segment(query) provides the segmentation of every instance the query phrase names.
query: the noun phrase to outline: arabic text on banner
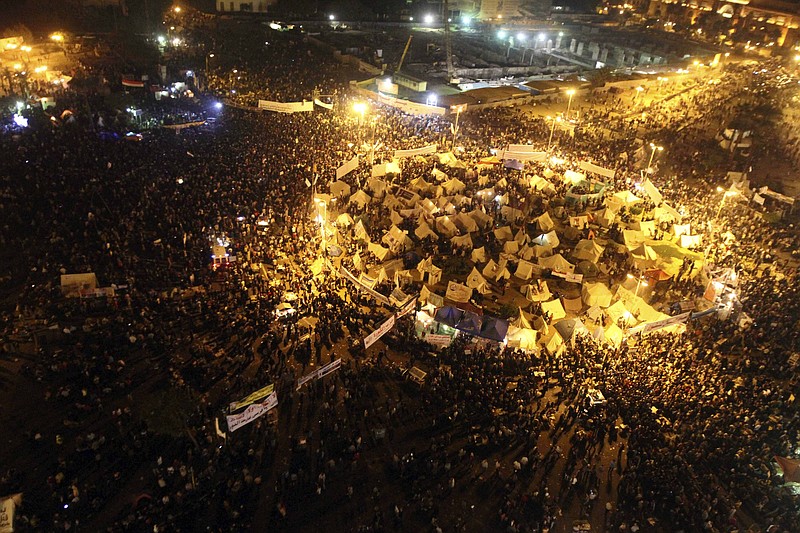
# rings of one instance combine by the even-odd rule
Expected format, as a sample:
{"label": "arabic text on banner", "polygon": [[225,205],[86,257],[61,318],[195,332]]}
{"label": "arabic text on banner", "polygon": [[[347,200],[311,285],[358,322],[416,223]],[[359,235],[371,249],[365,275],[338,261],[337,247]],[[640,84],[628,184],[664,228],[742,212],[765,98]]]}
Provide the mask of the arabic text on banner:
{"label": "arabic text on banner", "polygon": [[395,318],[393,314],[389,319],[384,322],[381,326],[365,338],[364,339],[365,350],[368,348],[378,340],[385,334],[393,327],[395,323]]}
{"label": "arabic text on banner", "polygon": [[230,405],[230,411],[232,412],[259,401],[268,396],[274,391],[274,383],[267,386],[252,393],[246,397],[236,402],[232,402]]}
{"label": "arabic text on banner", "polygon": [[261,403],[253,403],[247,407],[244,411],[233,415],[226,416],[229,431],[232,432],[246,425],[262,416],[278,405],[277,393],[273,392]]}
{"label": "arabic text on banner", "polygon": [[394,151],[394,158],[399,158],[412,157],[418,155],[424,155],[434,153],[437,151],[439,145],[434,144],[414,149],[398,150]]}

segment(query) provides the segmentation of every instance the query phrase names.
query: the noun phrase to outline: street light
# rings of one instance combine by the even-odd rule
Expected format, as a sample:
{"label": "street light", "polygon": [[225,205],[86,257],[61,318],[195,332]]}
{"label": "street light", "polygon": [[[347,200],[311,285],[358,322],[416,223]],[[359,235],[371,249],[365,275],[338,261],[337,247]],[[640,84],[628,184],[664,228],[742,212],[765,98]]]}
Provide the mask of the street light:
{"label": "street light", "polygon": [[455,124],[452,130],[453,136],[453,147],[455,147],[458,132],[459,124],[459,118],[461,113],[467,108],[467,104],[461,104],[459,105],[451,105],[450,108],[451,112],[456,112],[456,117]]}
{"label": "street light", "polygon": [[65,39],[64,38],[63,34],[59,33],[54,33],[50,35],[50,39],[56,42],[61,42]]}
{"label": "street light", "polygon": [[182,9],[180,6],[175,6],[173,9],[174,13],[178,14],[179,13],[183,10]]}
{"label": "street light", "polygon": [[648,283],[645,281],[643,276],[639,276],[638,278],[629,273],[627,275],[628,280],[629,279],[638,279],[635,291],[635,296],[638,297],[638,293],[640,286],[648,287]]}
{"label": "street light", "polygon": [[656,151],[660,152],[663,151],[663,146],[658,146],[653,143],[650,143],[651,151],[651,156],[650,156],[647,168],[649,173],[651,172],[652,164]]}
{"label": "street light", "polygon": [[556,123],[561,121],[561,117],[555,117],[555,118],[548,116],[547,118],[548,120],[552,120],[551,132],[550,133],[547,147],[547,151],[549,151],[551,147]]}
{"label": "street light", "polygon": [[320,228],[322,240],[323,255],[327,249],[326,234],[325,227],[327,220],[327,203],[323,200],[317,198],[314,202],[318,204],[317,205],[322,207],[322,213],[318,215],[317,220],[320,224]]}
{"label": "street light", "polygon": [[721,187],[717,187],[717,192],[724,192],[718,209],[716,215],[714,219],[714,227],[716,227],[722,209],[726,198],[735,196],[739,194],[739,192],[731,189],[725,190]]}
{"label": "street light", "polygon": [[567,121],[569,118],[569,113],[570,111],[572,98],[576,92],[575,89],[569,89],[565,92],[569,97],[567,110],[566,115]]}

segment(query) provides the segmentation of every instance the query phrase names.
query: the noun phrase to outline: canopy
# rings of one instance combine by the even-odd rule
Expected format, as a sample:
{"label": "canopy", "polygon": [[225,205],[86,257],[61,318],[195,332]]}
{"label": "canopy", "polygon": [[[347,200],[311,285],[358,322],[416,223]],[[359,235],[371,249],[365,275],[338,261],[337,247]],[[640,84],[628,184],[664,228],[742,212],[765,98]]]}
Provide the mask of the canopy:
{"label": "canopy", "polygon": [[473,312],[465,311],[456,325],[455,328],[466,333],[476,336],[480,336],[481,330],[482,320],[481,316]]}
{"label": "canopy", "polygon": [[538,263],[541,267],[550,269],[554,271],[567,274],[571,274],[574,272],[575,266],[569,262],[560,254],[556,254],[550,257],[542,257],[538,258]]}
{"label": "canopy", "polygon": [[537,224],[541,232],[549,232],[554,229],[555,225],[551,218],[547,212],[539,216],[536,220]]}
{"label": "canopy", "polygon": [[410,183],[410,187],[415,190],[422,192],[427,191],[432,185],[426,181],[423,177],[419,177],[414,179]]}
{"label": "canopy", "polygon": [[460,321],[464,313],[464,311],[451,306],[446,306],[437,310],[435,317],[435,320],[440,323],[453,327]]}
{"label": "canopy", "polygon": [[594,240],[582,239],[576,245],[572,256],[580,260],[587,260],[596,263],[602,255],[605,249]]}
{"label": "canopy", "polygon": [[581,294],[584,303],[588,306],[610,307],[613,295],[604,283],[584,283],[582,287]]}
{"label": "canopy", "polygon": [[566,313],[559,299],[557,299],[547,302],[542,302],[541,305],[542,312],[548,314],[550,319],[551,323],[555,321],[560,320],[566,317]]}
{"label": "canopy", "polygon": [[480,330],[480,336],[482,337],[501,342],[505,339],[509,326],[508,321],[489,316],[484,316],[483,319]]}
{"label": "canopy", "polygon": [[371,200],[370,196],[362,190],[358,190],[358,191],[350,196],[348,203],[353,203],[357,204],[361,208],[365,207]]}
{"label": "canopy", "polygon": [[569,319],[562,320],[554,324],[556,330],[562,338],[563,340],[568,341],[572,340],[575,335],[582,334],[588,334],[589,332],[581,320],[577,318]]}
{"label": "canopy", "polygon": [[421,222],[415,231],[415,235],[420,239],[430,238],[433,239],[438,239],[438,235],[424,222]]}
{"label": "canopy", "polygon": [[330,193],[334,196],[338,197],[349,196],[351,193],[351,189],[350,185],[345,182],[341,181],[334,181],[330,186]]}

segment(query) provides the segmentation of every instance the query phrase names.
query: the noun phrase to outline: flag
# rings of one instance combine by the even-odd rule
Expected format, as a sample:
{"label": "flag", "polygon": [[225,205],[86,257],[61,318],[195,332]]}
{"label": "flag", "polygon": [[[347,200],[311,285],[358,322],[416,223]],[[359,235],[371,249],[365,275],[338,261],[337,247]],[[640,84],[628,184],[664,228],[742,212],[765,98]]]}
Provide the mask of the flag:
{"label": "flag", "polygon": [[776,455],[774,458],[783,471],[784,479],[785,482],[793,482],[800,483],[800,460],[781,457]]}
{"label": "flag", "polygon": [[126,87],[144,88],[144,82],[140,80],[136,80],[131,78],[122,78],[122,85]]}

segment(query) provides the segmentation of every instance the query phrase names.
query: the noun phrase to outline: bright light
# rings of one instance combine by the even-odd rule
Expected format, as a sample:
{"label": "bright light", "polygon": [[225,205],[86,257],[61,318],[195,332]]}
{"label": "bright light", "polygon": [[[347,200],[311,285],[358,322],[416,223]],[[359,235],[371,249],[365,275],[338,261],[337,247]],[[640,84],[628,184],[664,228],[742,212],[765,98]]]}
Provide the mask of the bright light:
{"label": "bright light", "polygon": [[467,16],[462,16],[461,20],[463,25],[470,25],[471,23],[471,17]]}
{"label": "bright light", "polygon": [[424,16],[424,21],[426,24],[430,24],[434,22],[434,18],[433,15],[429,14]]}
{"label": "bright light", "polygon": [[24,107],[24,103],[21,101],[17,101],[16,104],[15,103],[17,109],[20,110]]}
{"label": "bright light", "polygon": [[427,96],[426,100],[426,104],[430,106],[436,106],[438,102],[438,97],[436,94],[432,93]]}
{"label": "bright light", "polygon": [[18,45],[15,43],[7,43],[4,47],[8,50],[13,50],[17,49],[19,45]]}
{"label": "bright light", "polygon": [[177,38],[173,38],[171,42],[173,46],[179,46],[181,42],[180,39],[176,37]]}
{"label": "bright light", "polygon": [[158,43],[163,45],[164,44],[166,43],[166,40],[165,36],[161,35],[160,34],[157,38]]}
{"label": "bright light", "polygon": [[14,69],[17,70],[21,70],[23,67],[24,66],[20,63],[15,63],[13,66]]}
{"label": "bright light", "polygon": [[335,16],[336,15],[330,14],[328,18],[329,18],[330,21],[335,21]]}
{"label": "bright light", "polygon": [[173,11],[176,13],[180,13],[182,10],[183,9],[179,6],[177,6],[173,8]]}
{"label": "bright light", "polygon": [[28,119],[20,115],[16,114],[14,114],[13,119],[14,123],[19,126],[22,127],[28,127]]}
{"label": "bright light", "polygon": [[353,104],[353,111],[359,114],[363,117],[367,110],[367,104],[363,102],[357,102]]}
{"label": "bright light", "polygon": [[642,86],[637,86],[636,89],[636,91],[641,93],[644,89]]}
{"label": "bright light", "polygon": [[410,18],[409,16],[409,21],[413,22],[414,19],[412,15]]}
{"label": "bright light", "polygon": [[524,33],[521,32],[516,35],[517,40],[525,42],[523,41],[525,41],[527,37]]}
{"label": "bright light", "polygon": [[221,102],[217,102],[214,104],[214,108],[218,110],[223,108],[223,104]]}
{"label": "bright light", "polygon": [[576,92],[575,89],[568,89],[566,92],[567,95],[569,96],[573,96],[575,93]]}
{"label": "bright light", "polygon": [[25,52],[29,52],[33,49],[29,46],[22,46],[20,49]]}
{"label": "bright light", "polygon": [[214,53],[210,53],[208,57],[211,58],[215,57],[215,54]]}
{"label": "bright light", "polygon": [[544,41],[546,39],[546,35],[544,33],[540,33],[537,38],[538,38],[539,41]]}
{"label": "bright light", "polygon": [[40,67],[36,67],[34,71],[37,73],[41,73],[42,72],[47,71],[48,66],[38,66]]}
{"label": "bright light", "polygon": [[50,35],[50,39],[57,42],[60,42],[64,40],[64,36],[62,34],[58,33],[54,33]]}
{"label": "bright light", "polygon": [[507,35],[507,33],[505,30],[502,30],[498,31],[497,35],[499,39],[505,39]]}

